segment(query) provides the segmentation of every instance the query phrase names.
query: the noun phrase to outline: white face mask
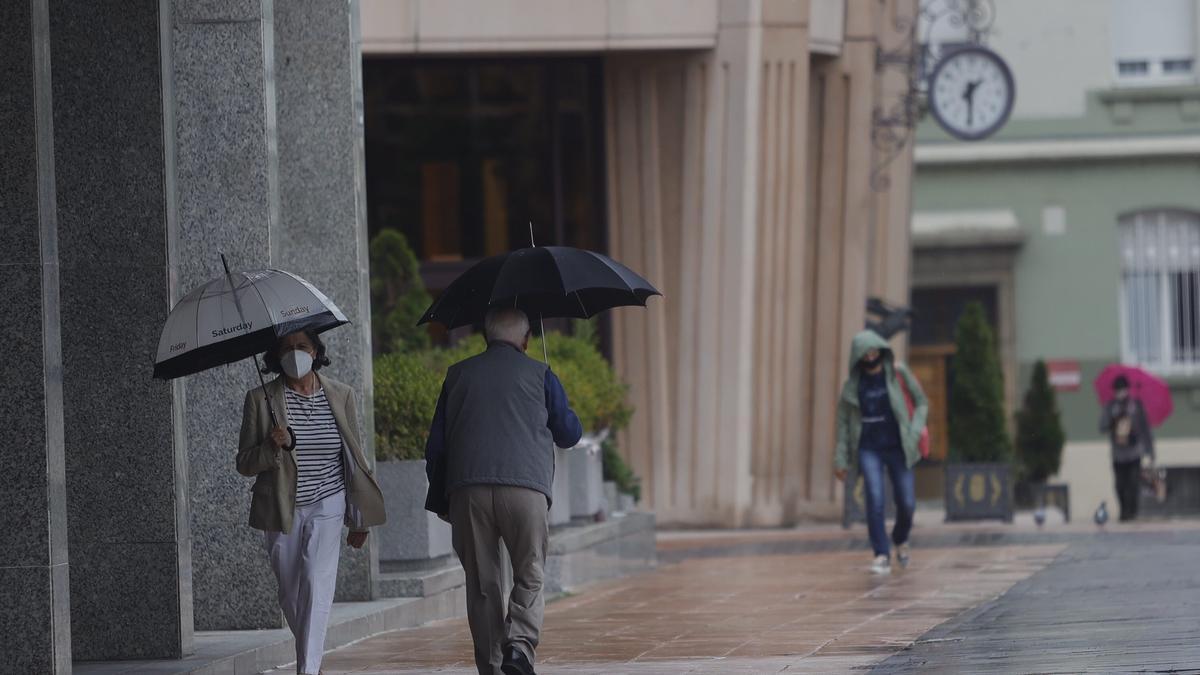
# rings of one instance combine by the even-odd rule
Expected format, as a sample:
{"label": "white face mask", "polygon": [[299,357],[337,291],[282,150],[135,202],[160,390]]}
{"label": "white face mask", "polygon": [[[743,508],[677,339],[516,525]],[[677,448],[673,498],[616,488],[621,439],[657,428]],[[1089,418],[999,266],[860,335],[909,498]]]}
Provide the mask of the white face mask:
{"label": "white face mask", "polygon": [[293,350],[286,353],[280,360],[281,366],[284,372],[290,377],[294,379],[299,379],[307,375],[312,369],[313,360],[311,355],[304,351],[300,350]]}

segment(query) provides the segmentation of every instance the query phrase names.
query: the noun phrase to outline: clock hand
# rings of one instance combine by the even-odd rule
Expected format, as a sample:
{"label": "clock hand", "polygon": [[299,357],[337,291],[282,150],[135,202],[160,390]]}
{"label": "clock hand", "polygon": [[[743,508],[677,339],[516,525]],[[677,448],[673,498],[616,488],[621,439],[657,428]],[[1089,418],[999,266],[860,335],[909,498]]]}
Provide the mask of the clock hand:
{"label": "clock hand", "polygon": [[967,126],[973,126],[973,99],[977,88],[982,82],[982,80],[974,80],[967,83],[962,96],[967,104]]}

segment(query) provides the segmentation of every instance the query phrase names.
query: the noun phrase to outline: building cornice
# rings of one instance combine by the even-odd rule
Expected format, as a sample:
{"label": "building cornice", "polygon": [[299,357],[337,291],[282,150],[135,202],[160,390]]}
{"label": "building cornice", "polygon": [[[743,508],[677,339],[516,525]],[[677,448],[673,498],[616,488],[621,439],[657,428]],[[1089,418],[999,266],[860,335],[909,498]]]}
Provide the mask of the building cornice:
{"label": "building cornice", "polygon": [[1145,137],[1100,138],[1008,141],[973,143],[935,143],[917,144],[913,158],[918,166],[1000,162],[1009,163],[1018,162],[1063,161],[1119,158],[1200,156],[1200,134]]}

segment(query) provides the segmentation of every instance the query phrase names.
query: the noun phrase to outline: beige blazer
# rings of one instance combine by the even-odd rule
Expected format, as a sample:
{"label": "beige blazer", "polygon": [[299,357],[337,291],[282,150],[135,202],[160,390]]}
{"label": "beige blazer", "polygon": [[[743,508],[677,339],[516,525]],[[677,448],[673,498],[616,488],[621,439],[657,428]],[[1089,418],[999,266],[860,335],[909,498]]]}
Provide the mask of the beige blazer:
{"label": "beige blazer", "polygon": [[[272,448],[268,439],[271,423],[266,397],[270,395],[275,412],[282,424],[287,425],[284,379],[279,377],[266,384],[266,396],[261,386],[255,388],[246,394],[236,464],[239,474],[257,478],[253,486],[249,522],[251,527],[266,531],[290,532],[294,516],[298,469],[293,453]],[[347,503],[345,523],[351,530],[360,532],[385,523],[384,504],[380,488],[362,449],[358,430],[357,411],[353,389],[333,379],[318,375],[343,440],[343,463],[347,487],[346,494]]]}

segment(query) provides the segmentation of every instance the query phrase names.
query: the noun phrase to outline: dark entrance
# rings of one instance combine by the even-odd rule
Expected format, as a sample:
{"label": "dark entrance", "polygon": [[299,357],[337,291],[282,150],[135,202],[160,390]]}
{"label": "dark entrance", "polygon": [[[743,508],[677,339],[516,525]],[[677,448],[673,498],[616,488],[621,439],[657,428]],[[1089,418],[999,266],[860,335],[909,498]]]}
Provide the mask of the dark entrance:
{"label": "dark entrance", "polygon": [[368,58],[364,63],[365,130],[369,228],[372,237],[385,227],[402,231],[420,259],[426,286],[435,295],[466,267],[484,257],[529,245],[531,222],[538,245],[562,244],[604,251],[602,62],[597,58],[508,59],[450,59]]}

